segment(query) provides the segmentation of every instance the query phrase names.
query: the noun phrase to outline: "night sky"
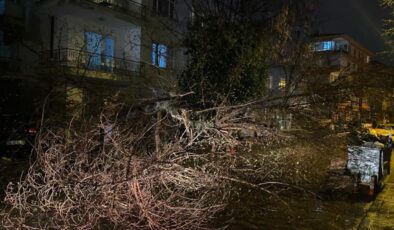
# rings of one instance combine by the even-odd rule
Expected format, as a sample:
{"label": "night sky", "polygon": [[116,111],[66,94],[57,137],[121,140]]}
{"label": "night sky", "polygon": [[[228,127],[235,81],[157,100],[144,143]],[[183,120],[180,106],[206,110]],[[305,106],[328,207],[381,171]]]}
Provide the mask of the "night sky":
{"label": "night sky", "polygon": [[318,25],[320,29],[320,33],[344,33],[348,34],[367,48],[375,52],[379,52],[385,49],[384,41],[381,35],[382,21],[384,18],[389,16],[389,11],[380,5],[380,0],[321,0],[318,16]]}

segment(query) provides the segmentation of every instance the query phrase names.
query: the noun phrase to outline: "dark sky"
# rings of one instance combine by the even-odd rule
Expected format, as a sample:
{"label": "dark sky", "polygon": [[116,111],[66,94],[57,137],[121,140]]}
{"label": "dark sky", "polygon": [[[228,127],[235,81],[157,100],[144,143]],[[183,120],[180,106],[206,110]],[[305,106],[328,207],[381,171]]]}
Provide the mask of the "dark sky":
{"label": "dark sky", "polygon": [[356,40],[369,49],[375,52],[379,52],[385,49],[384,42],[381,36],[382,20],[389,15],[389,11],[380,5],[380,0],[321,0],[318,16],[318,20],[320,31],[320,33],[345,33],[351,35]]}

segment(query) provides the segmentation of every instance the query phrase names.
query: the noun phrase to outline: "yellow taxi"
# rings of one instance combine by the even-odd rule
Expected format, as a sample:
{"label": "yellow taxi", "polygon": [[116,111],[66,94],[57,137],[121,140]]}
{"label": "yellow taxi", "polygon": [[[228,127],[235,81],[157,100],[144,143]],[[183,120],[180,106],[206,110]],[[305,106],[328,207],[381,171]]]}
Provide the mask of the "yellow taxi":
{"label": "yellow taxi", "polygon": [[381,136],[389,136],[390,134],[393,135],[394,133],[394,124],[382,124],[380,125],[379,125],[375,128],[372,127],[368,127],[368,129],[369,133],[373,135],[378,137]]}

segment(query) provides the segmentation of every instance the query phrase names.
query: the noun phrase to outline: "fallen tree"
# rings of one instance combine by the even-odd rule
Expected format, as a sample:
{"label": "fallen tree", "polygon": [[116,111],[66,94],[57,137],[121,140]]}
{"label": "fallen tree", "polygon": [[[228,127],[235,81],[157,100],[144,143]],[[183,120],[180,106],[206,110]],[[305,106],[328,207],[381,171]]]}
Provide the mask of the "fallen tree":
{"label": "fallen tree", "polygon": [[284,191],[292,190],[306,192],[302,187],[302,183],[309,182],[308,176],[314,173],[308,166],[316,161],[303,162],[303,159],[318,157],[317,150],[288,147],[279,151],[267,150],[249,153],[257,143],[260,147],[294,143],[294,137],[278,132],[266,124],[268,118],[247,106],[219,107],[202,111],[195,111],[182,107],[181,97],[172,97],[165,100],[143,100],[139,105],[129,106],[122,104],[108,104],[98,119],[86,121],[71,120],[65,125],[43,127],[36,143],[36,158],[26,174],[18,183],[12,183],[7,186],[5,201],[7,207],[1,211],[1,225],[9,229],[21,228],[32,229],[87,229],[107,227],[145,229],[204,229],[212,227],[225,227],[225,220],[217,226],[216,218],[244,195],[239,192],[245,188],[258,191],[260,197],[273,200],[285,205],[278,194]]}

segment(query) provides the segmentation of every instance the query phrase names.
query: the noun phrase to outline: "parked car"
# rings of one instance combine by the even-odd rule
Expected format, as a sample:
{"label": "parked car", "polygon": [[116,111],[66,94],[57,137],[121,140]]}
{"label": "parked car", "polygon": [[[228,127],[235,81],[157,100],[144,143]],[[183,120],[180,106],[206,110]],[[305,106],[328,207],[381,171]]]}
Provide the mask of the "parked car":
{"label": "parked car", "polygon": [[379,124],[381,125],[377,125],[377,127],[373,128],[374,127],[369,127],[368,129],[369,133],[377,137],[386,137],[393,134],[394,130],[394,124]]}
{"label": "parked car", "polygon": [[34,142],[38,127],[36,121],[39,120],[39,107],[37,106],[40,102],[42,97],[41,94],[44,92],[39,85],[33,82],[22,81],[22,79],[0,78],[0,156],[17,157],[27,157],[31,151]]}
{"label": "parked car", "polygon": [[33,147],[37,132],[38,128],[36,123],[23,119],[15,114],[11,115],[5,115],[1,115],[0,128],[0,156],[3,156],[13,158],[21,158],[30,156],[31,151]]}

